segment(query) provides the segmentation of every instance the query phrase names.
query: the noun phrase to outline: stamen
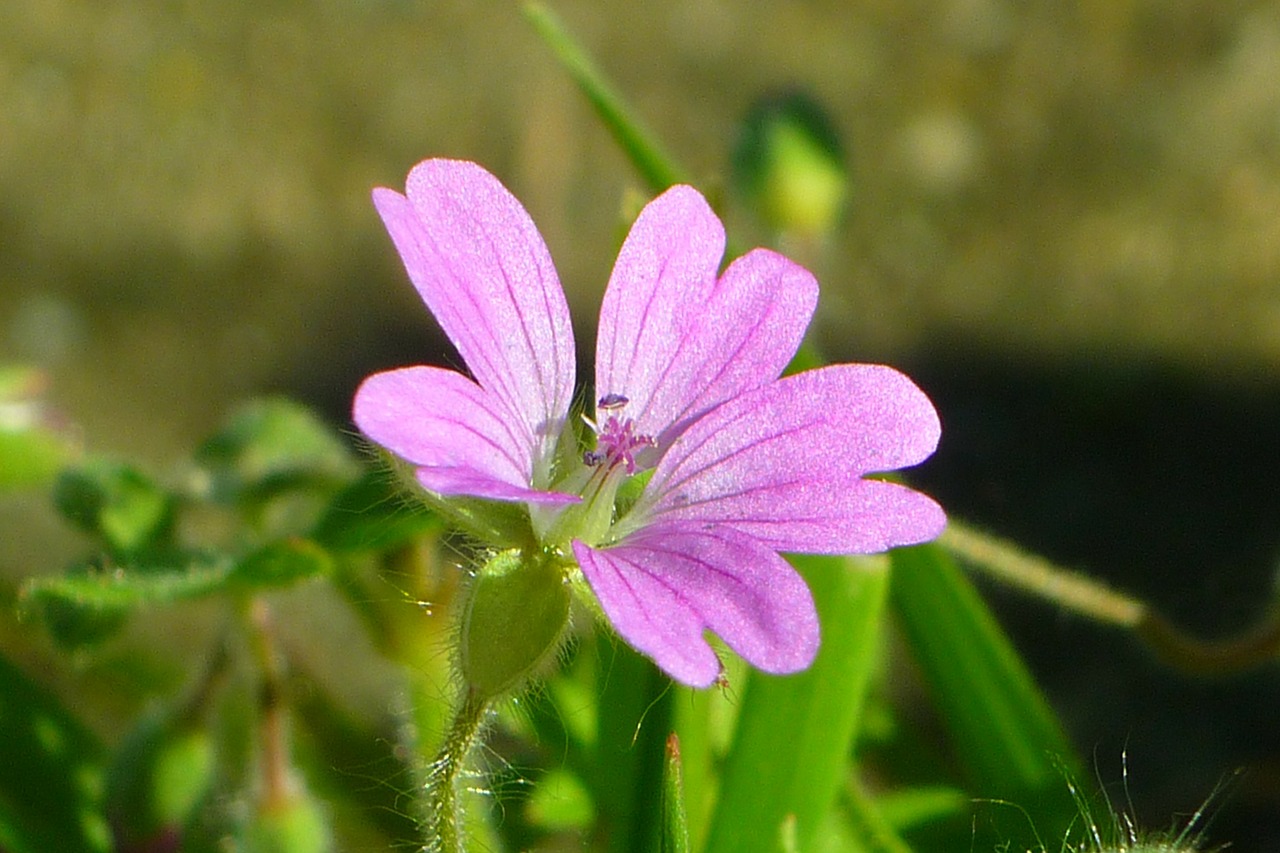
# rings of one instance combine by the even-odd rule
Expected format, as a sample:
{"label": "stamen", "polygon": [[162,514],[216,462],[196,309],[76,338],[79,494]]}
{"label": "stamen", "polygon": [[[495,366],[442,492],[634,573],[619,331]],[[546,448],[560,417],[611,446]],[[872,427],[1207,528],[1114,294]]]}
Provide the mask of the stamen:
{"label": "stamen", "polygon": [[600,398],[597,405],[597,409],[610,410],[614,410],[619,409],[626,405],[630,400],[624,395],[614,393],[610,393]]}
{"label": "stamen", "polygon": [[583,463],[590,466],[624,464],[628,475],[634,474],[636,469],[635,453],[644,448],[656,446],[651,436],[636,434],[633,420],[629,418],[623,419],[612,413],[621,410],[629,401],[625,395],[610,393],[600,398],[597,405],[598,410],[611,413],[601,426],[584,418],[597,434],[597,450],[584,452]]}

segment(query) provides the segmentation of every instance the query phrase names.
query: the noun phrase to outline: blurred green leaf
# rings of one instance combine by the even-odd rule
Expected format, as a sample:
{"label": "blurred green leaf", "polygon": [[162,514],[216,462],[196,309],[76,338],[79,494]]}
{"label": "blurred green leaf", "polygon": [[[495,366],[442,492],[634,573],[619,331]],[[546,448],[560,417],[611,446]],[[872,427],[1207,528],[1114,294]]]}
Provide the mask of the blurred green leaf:
{"label": "blurred green leaf", "polygon": [[564,769],[552,769],[538,779],[526,806],[526,815],[532,825],[546,831],[587,828],[595,814],[590,794],[577,775]]}
{"label": "blurred green leaf", "polygon": [[117,843],[125,851],[156,849],[163,839],[181,839],[183,831],[210,792],[214,782],[214,743],[210,732],[196,720],[168,710],[149,714],[129,733],[113,757],[106,776],[107,810]]}
{"label": "blurred green leaf", "polygon": [[806,556],[789,558],[801,569],[813,593],[823,631],[823,644],[813,665],[807,671],[782,678],[753,671],[745,689],[735,739],[724,766],[719,799],[706,850],[716,852],[780,849],[784,822],[793,815],[798,849],[808,849],[843,783],[868,683],[879,655],[879,636],[888,585],[888,572],[884,562],[870,558],[850,559]]}
{"label": "blurred green leaf", "polygon": [[318,543],[337,552],[358,551],[386,551],[424,534],[443,530],[443,522],[423,504],[408,500],[384,472],[371,471],[338,493],[323,514],[311,535]]}
{"label": "blurred green leaf", "polygon": [[660,838],[660,798],[654,794],[661,789],[665,759],[665,741],[670,730],[674,690],[669,678],[656,669],[654,664],[608,632],[599,631],[596,640],[596,654],[600,657],[598,727],[587,778],[598,809],[597,829],[610,853],[651,853]]}
{"label": "blurred green leaf", "polygon": [[30,488],[42,486],[52,481],[60,468],[69,460],[71,453],[65,441],[52,433],[38,428],[24,429],[9,429],[0,423],[0,490]]}
{"label": "blurred green leaf", "polygon": [[71,442],[50,426],[49,419],[39,398],[45,384],[44,374],[36,368],[0,365],[0,491],[43,486],[53,480],[57,472],[70,461],[74,453]]}
{"label": "blurred green leaf", "polygon": [[201,597],[224,587],[235,568],[235,562],[226,556],[190,555],[184,565],[165,568],[153,568],[143,571],[92,563],[65,575],[32,578],[23,584],[19,596],[21,602],[41,606],[66,606],[72,612],[101,615],[123,614],[143,606],[162,604]]}
{"label": "blurred green leaf", "polygon": [[55,506],[71,523],[102,540],[111,555],[123,559],[168,544],[173,529],[174,499],[143,473],[126,464],[106,459],[96,459],[64,472],[56,480],[53,496]]}
{"label": "blurred green leaf", "polygon": [[305,407],[286,399],[267,399],[248,402],[234,413],[223,428],[210,437],[196,452],[196,461],[208,478],[208,491],[213,500],[229,504],[258,504],[287,491],[315,487],[336,488],[357,476],[358,468],[347,446],[336,432]]}
{"label": "blurred green leaf", "polygon": [[231,581],[239,585],[257,589],[289,586],[301,581],[330,574],[333,569],[333,559],[327,551],[315,543],[301,538],[292,537],[287,539],[271,543],[238,561],[230,577]]}
{"label": "blurred green leaf", "polygon": [[[930,544],[893,551],[892,598],[899,622],[974,787],[971,793],[977,797],[1003,799],[1034,810],[1040,832],[1060,837],[1077,815],[1063,772],[1078,777],[1079,762],[1056,717],[1017,654],[975,589],[940,547]],[[998,830],[1002,842],[1034,844],[1034,838],[1025,838],[1027,826],[1014,821]]]}
{"label": "blurred green leaf", "polygon": [[0,848],[9,853],[96,853],[110,849],[110,839],[100,805],[101,746],[90,732],[74,718],[53,694],[34,682],[5,658],[0,656]]}
{"label": "blurred green leaf", "polygon": [[[368,823],[379,828],[387,837],[406,844],[419,834],[418,819],[406,805],[416,782],[416,769],[407,758],[403,741],[387,732],[368,725],[341,706],[329,690],[307,689],[290,692],[291,708],[299,724],[299,752],[306,751],[308,777],[316,786],[317,793],[332,801],[344,799],[354,803]],[[301,661],[293,661],[291,671],[313,682],[316,677],[302,670]],[[358,780],[368,780],[369,784],[352,784]]]}
{"label": "blurred green leaf", "polygon": [[969,795],[957,788],[946,786],[928,787],[913,787],[878,795],[875,799],[877,809],[881,817],[900,833],[908,831],[914,827],[968,814],[971,803]]}

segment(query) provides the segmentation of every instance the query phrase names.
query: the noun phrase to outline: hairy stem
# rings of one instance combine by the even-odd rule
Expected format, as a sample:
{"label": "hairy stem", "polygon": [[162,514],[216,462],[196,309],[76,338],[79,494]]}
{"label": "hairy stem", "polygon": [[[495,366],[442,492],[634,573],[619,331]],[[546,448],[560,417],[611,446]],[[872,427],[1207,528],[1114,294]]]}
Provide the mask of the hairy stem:
{"label": "hairy stem", "polygon": [[461,777],[474,746],[478,744],[490,701],[467,689],[438,754],[432,764],[427,792],[428,802],[427,826],[428,840],[426,851],[433,853],[462,853],[465,849],[465,817],[460,786]]}

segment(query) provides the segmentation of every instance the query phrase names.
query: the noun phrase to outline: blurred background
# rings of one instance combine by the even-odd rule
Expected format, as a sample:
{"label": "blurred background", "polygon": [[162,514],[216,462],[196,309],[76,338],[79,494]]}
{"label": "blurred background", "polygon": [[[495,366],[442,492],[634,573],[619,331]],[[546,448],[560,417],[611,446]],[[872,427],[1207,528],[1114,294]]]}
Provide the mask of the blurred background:
{"label": "blurred background", "polygon": [[[957,515],[1145,597],[1206,637],[1241,630],[1271,605],[1280,538],[1280,3],[1237,0],[872,0],[793,3],[669,0],[633,5],[564,0],[553,6],[705,191],[723,202],[732,240],[745,247],[771,239],[729,186],[729,163],[744,117],[760,98],[784,90],[805,92],[829,113],[848,164],[849,209],[832,235],[789,248],[818,273],[824,290],[812,338],[832,360],[889,361],[911,372],[940,405],[944,447],[915,477]],[[638,179],[514,4],[393,0],[285,2],[25,0],[0,6],[0,361],[40,365],[50,377],[49,398],[88,449],[137,459],[162,476],[241,398],[273,391],[300,398],[345,428],[355,384],[373,369],[453,358],[406,279],[368,200],[372,185],[402,186],[408,168],[428,155],[475,159],[500,176],[528,208],[547,239],[576,315],[580,355],[589,357],[596,311]],[[1237,767],[1246,770],[1221,799],[1214,836],[1244,850],[1280,849],[1280,681],[1274,668],[1229,678],[1192,680],[1156,665],[1131,639],[1013,593],[990,593],[1102,782],[1117,782],[1124,752],[1139,822],[1161,828],[1175,812],[1190,813]],[[0,571],[10,578],[59,568],[80,549],[37,498],[0,497]]]}

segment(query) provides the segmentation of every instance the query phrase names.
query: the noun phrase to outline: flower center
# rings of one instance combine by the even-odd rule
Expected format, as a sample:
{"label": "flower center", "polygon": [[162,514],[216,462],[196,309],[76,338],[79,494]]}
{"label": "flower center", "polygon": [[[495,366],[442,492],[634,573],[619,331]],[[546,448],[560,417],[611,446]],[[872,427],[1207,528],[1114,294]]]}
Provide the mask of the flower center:
{"label": "flower center", "polygon": [[535,529],[544,543],[551,544],[565,542],[570,538],[578,538],[593,545],[606,541],[615,518],[615,506],[620,486],[640,468],[647,467],[646,460],[636,460],[641,451],[657,446],[652,436],[637,433],[634,421],[621,415],[621,411],[629,401],[624,395],[608,393],[597,402],[597,421],[582,417],[596,435],[596,449],[582,453],[583,466],[560,483],[560,489],[580,493],[582,502],[557,511],[554,516],[540,523],[535,518]]}
{"label": "flower center", "polygon": [[624,465],[627,476],[636,472],[635,452],[655,446],[654,439],[648,435],[636,434],[634,420],[627,418],[623,419],[617,413],[630,401],[620,394],[609,394],[599,399],[597,410],[610,413],[602,425],[591,424],[597,433],[597,450],[584,452],[583,460],[586,465],[593,467],[603,467],[607,473],[620,464]]}

